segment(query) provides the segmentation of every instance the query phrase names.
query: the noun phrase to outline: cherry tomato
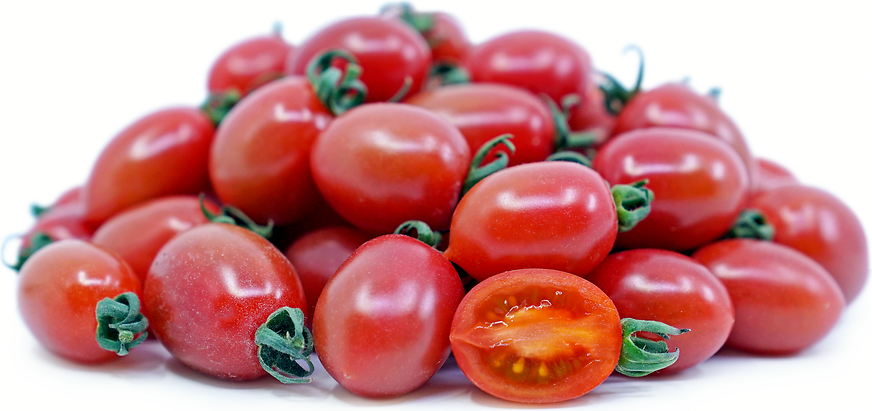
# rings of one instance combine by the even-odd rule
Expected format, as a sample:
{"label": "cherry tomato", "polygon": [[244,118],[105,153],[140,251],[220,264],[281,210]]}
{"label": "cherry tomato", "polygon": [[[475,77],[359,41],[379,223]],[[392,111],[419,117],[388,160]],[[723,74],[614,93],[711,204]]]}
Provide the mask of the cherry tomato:
{"label": "cherry tomato", "polygon": [[431,91],[420,93],[409,99],[407,103],[423,107],[446,117],[448,121],[459,129],[469,144],[471,151],[475,152],[488,141],[503,134],[513,134],[512,142],[516,147],[515,155],[509,157],[509,165],[545,160],[554,150],[555,128],[553,117],[546,104],[538,97],[520,88],[498,84],[467,84],[441,87]]}
{"label": "cherry tomato", "polygon": [[345,20],[332,24],[318,32],[297,47],[290,55],[285,70],[287,74],[301,75],[306,73],[307,66],[312,58],[326,50],[341,49],[348,51],[357,58],[363,70],[360,78],[368,89],[367,102],[387,101],[403,88],[407,78],[411,80],[411,85],[406,95],[411,95],[418,91],[426,78],[431,59],[431,51],[422,36],[400,21],[375,17],[358,17]]}
{"label": "cherry tomato", "polygon": [[608,296],[591,283],[577,276],[553,270],[537,269],[524,269],[504,273],[491,277],[474,287],[463,299],[455,314],[450,333],[451,347],[459,367],[476,386],[489,394],[506,400],[528,403],[552,403],[579,397],[602,383],[615,369],[621,353],[622,331],[617,309]]}
{"label": "cherry tomato", "polygon": [[282,39],[280,33],[276,32],[270,35],[251,38],[234,45],[223,53],[213,64],[208,75],[207,87],[210,93],[227,92],[234,90],[242,94],[247,94],[256,88],[283,75],[285,63],[292,47]]}
{"label": "cherry tomato", "polygon": [[113,215],[131,206],[153,198],[178,194],[197,194],[205,190],[208,184],[207,168],[209,149],[215,129],[208,117],[196,108],[172,108],[153,113],[137,121],[118,134],[100,154],[83,189],[83,200],[87,220],[100,224]]}
{"label": "cherry tomato", "polygon": [[621,317],[662,322],[676,327],[689,329],[693,331],[667,340],[669,347],[681,350],[677,363],[657,372],[661,374],[678,372],[697,365],[714,355],[723,345],[729,335],[734,323],[734,309],[726,288],[707,268],[691,258],[671,251],[652,249],[638,249],[625,251],[610,255],[592,272],[585,277],[609,296],[614,303]]}
{"label": "cherry tomato", "polygon": [[61,194],[52,206],[53,207],[64,205],[66,204],[81,203],[82,199],[82,186],[77,186],[71,188],[65,192]]}
{"label": "cherry tomato", "polygon": [[745,205],[749,190],[749,180],[746,168],[737,154],[726,144],[700,131],[671,128],[650,128],[630,132],[615,137],[600,150],[593,162],[593,168],[612,184],[624,184],[644,179],[649,180],[648,188],[655,193],[650,215],[633,229],[618,235],[616,245],[620,248],[661,248],[678,251],[690,250],[723,236],[733,224]]}
{"label": "cherry tomato", "polygon": [[463,63],[474,82],[492,82],[508,84],[523,88],[537,95],[543,93],[558,103],[567,94],[578,94],[582,100],[591,80],[592,71],[591,60],[586,51],[570,40],[551,33],[539,31],[515,31],[491,39],[472,48]]}
{"label": "cherry tomato", "polygon": [[605,97],[602,90],[599,87],[596,81],[591,81],[588,85],[583,99],[571,108],[567,119],[571,130],[578,131],[584,131],[593,133],[594,137],[593,147],[597,148],[602,146],[613,134],[616,118],[606,110],[604,101]]}
{"label": "cherry tomato", "polygon": [[379,103],[362,105],[347,112],[332,122],[317,139],[312,149],[311,159],[312,175],[321,193],[334,210],[356,227],[374,234],[390,233],[402,223],[409,220],[422,220],[435,230],[444,230],[448,227],[471,162],[470,149],[459,130],[440,116],[422,108],[404,104]]}
{"label": "cherry tomato", "polygon": [[323,289],[314,313],[313,336],[322,365],[339,384],[355,394],[367,397],[394,397],[410,392],[422,385],[437,372],[449,355],[449,332],[454,311],[464,294],[463,286],[451,263],[436,250],[411,237],[390,234],[368,241],[355,251],[336,272]]}
{"label": "cherry tomato", "polygon": [[296,270],[304,290],[308,304],[307,314],[311,315],[314,311],[318,299],[327,281],[354,251],[371,238],[371,236],[359,230],[349,227],[336,226],[319,229],[305,234],[292,243],[285,254]]}
{"label": "cherry tomato", "polygon": [[278,225],[293,223],[312,210],[319,200],[319,195],[311,176],[309,161],[311,148],[316,137],[331,121],[332,115],[314,93],[307,79],[301,76],[290,76],[265,86],[243,99],[223,120],[215,136],[209,161],[209,169],[212,185],[221,200],[238,208],[259,223],[264,224],[271,220]]}
{"label": "cherry tomato", "polygon": [[453,217],[450,229],[451,237],[445,256],[479,281],[505,271],[524,268],[549,268],[584,276],[597,266],[611,250],[617,234],[617,215],[614,200],[607,183],[592,169],[575,163],[555,161],[525,164],[499,171],[476,184],[459,203]]}
{"label": "cherry tomato", "polygon": [[[93,235],[92,242],[116,253],[129,264],[140,280],[144,283],[148,270],[158,252],[166,242],[178,234],[196,226],[207,223],[207,217],[202,213],[199,198],[191,196],[172,196],[148,201],[121,212],[105,222]],[[211,211],[217,213],[219,208],[208,200],[205,205]]]}
{"label": "cherry tomato", "polygon": [[39,343],[54,354],[75,361],[85,363],[105,362],[119,357],[114,352],[101,349],[96,340],[97,321],[95,317],[96,304],[104,298],[113,298],[124,292],[141,293],[141,285],[135,274],[125,262],[115,255],[101,248],[79,240],[63,240],[48,245],[33,255],[21,268],[18,289],[18,306],[24,322]]}
{"label": "cherry tomato", "polygon": [[736,239],[717,242],[706,246],[696,251],[692,256],[709,268],[726,286],[735,308],[735,324],[726,344],[735,348],[765,354],[787,354],[801,351],[822,339],[833,327],[842,313],[845,303],[838,286],[822,267],[811,259],[788,247],[770,242],[746,239]]}
{"label": "cherry tomato", "polygon": [[456,62],[461,61],[471,47],[471,45],[458,21],[449,14],[441,12],[416,12],[409,6],[405,4],[400,4],[386,10],[382,15],[387,18],[400,20],[410,25],[422,35],[430,47],[433,61]]}
{"label": "cherry tomato", "polygon": [[866,235],[859,219],[846,204],[828,192],[817,188],[796,184],[775,187],[756,195],[751,201],[749,207],[760,210],[767,221],[775,230],[774,241],[791,247],[810,257],[825,268],[838,284],[848,304],[858,296],[867,280],[869,271],[869,259]]}
{"label": "cherry tomato", "polygon": [[764,192],[782,185],[790,185],[799,183],[799,180],[786,168],[770,160],[762,158],[755,158],[755,162],[757,171],[757,179],[754,191],[756,193]]}
{"label": "cherry tomato", "polygon": [[267,374],[259,362],[254,338],[256,329],[276,310],[285,306],[305,310],[306,302],[302,287],[293,267],[279,250],[263,238],[246,229],[224,223],[211,223],[196,227],[174,237],[161,249],[149,270],[144,289],[144,299],[152,329],[157,338],[175,358],[193,369],[218,378],[232,380],[251,380]]}

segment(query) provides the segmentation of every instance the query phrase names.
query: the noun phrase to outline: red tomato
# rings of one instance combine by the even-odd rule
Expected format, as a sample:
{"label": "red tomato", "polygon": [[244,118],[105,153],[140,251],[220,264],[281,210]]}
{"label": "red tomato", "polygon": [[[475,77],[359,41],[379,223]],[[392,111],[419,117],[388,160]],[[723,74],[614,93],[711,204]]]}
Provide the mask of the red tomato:
{"label": "red tomato", "polygon": [[276,310],[284,306],[306,310],[306,303],[302,287],[293,267],[279,250],[263,238],[246,229],[224,223],[211,223],[196,227],[174,237],[160,251],[149,271],[144,289],[144,300],[152,330],[158,339],[174,357],[193,369],[218,378],[232,380],[251,380],[267,374],[259,362],[254,338],[256,329]]}
{"label": "red tomato", "polygon": [[822,267],[809,258],[788,247],[770,242],[746,239],[736,239],[717,242],[704,247],[694,253],[693,257],[709,268],[726,286],[735,308],[735,324],[726,344],[738,349],[766,354],[788,354],[803,350],[820,340],[831,330],[842,313],[845,303],[838,286]]}
{"label": "red tomato", "polygon": [[153,113],[132,124],[115,137],[100,154],[82,193],[87,219],[98,224],[124,209],[150,199],[175,194],[197,194],[205,190],[208,184],[207,162],[214,129],[208,117],[196,108],[171,108]]}
{"label": "red tomato", "polygon": [[547,105],[538,97],[522,89],[506,85],[473,83],[468,84],[440,87],[434,90],[417,94],[408,100],[409,104],[420,106],[444,116],[461,131],[473,153],[491,139],[506,133],[513,135],[511,142],[516,146],[516,154],[509,157],[509,164],[513,165],[544,160],[554,151],[555,127],[552,115]]}
{"label": "red tomato", "polygon": [[422,35],[430,47],[434,61],[453,62],[459,62],[467,53],[471,46],[459,22],[449,14],[441,12],[415,12],[408,4],[398,4],[391,7],[382,14],[385,18],[398,19],[410,25]]}
{"label": "red tomato", "polygon": [[285,254],[294,267],[301,281],[309,306],[306,312],[309,316],[313,313],[319,297],[327,281],[354,251],[372,237],[354,228],[337,226],[339,227],[328,227],[310,232],[297,239],[287,250]]}
{"label": "red tomato", "polygon": [[124,292],[141,293],[141,285],[135,274],[125,262],[113,254],[101,248],[79,240],[63,240],[48,245],[30,257],[21,269],[18,287],[18,306],[24,322],[39,343],[54,354],[74,361],[86,363],[104,362],[119,357],[116,353],[100,348],[96,340],[97,321],[95,317],[96,304],[104,298],[113,298]]}
{"label": "red tomato", "polygon": [[448,227],[464,181],[469,170],[471,159],[469,147],[460,132],[439,115],[418,107],[404,104],[363,104],[347,112],[332,122],[317,139],[312,149],[311,166],[314,179],[321,193],[334,210],[356,227],[375,234],[389,233],[402,223],[409,220],[422,220],[435,230],[444,230]]}
{"label": "red tomato", "polygon": [[351,255],[327,283],[318,301],[314,315],[313,336],[322,365],[339,384],[355,394],[367,397],[394,397],[410,392],[422,385],[437,372],[449,355],[449,331],[453,314],[464,294],[463,286],[451,263],[436,250],[411,237],[392,234],[378,237],[364,244]]}
{"label": "red tomato", "polygon": [[650,128],[630,132],[616,137],[603,147],[594,159],[593,168],[612,184],[625,184],[644,179],[649,179],[648,188],[655,193],[650,215],[633,229],[618,235],[616,245],[620,248],[661,248],[678,251],[690,250],[710,242],[724,235],[732,225],[745,205],[749,190],[749,181],[747,170],[739,157],[728,145],[700,131],[669,128]]}
{"label": "red tomato", "polygon": [[603,382],[614,370],[620,357],[622,344],[622,330],[617,310],[608,296],[591,283],[577,276],[553,270],[537,269],[523,269],[500,274],[489,278],[472,289],[463,299],[454,316],[450,331],[451,347],[459,367],[476,386],[489,394],[506,400],[528,403],[550,403],[568,400],[585,394]]}
{"label": "red tomato", "polygon": [[544,93],[558,103],[566,94],[578,94],[582,100],[591,80],[592,71],[591,60],[586,51],[570,40],[551,33],[538,31],[516,31],[496,37],[472,48],[463,63],[474,82],[493,82],[514,85],[528,90],[535,94]]}
{"label": "red tomato", "polygon": [[601,147],[613,134],[616,119],[613,115],[609,113],[605,106],[605,96],[596,81],[591,81],[586,90],[584,97],[580,103],[573,106],[570,110],[567,120],[571,130],[576,131],[584,131],[594,133],[594,140],[593,147]]}
{"label": "red tomato", "polygon": [[616,207],[607,183],[593,169],[574,163],[555,161],[525,164],[499,171],[476,184],[461,200],[454,214],[450,229],[451,238],[445,256],[479,281],[505,271],[524,268],[549,268],[584,276],[597,266],[611,250],[618,230]]}
{"label": "red tomato", "polygon": [[411,28],[399,21],[374,17],[357,17],[332,24],[316,33],[293,51],[290,55],[285,70],[287,74],[301,75],[306,73],[306,69],[311,59],[325,51],[335,49],[343,49],[355,56],[363,70],[360,78],[368,89],[366,102],[387,101],[403,88],[407,78],[413,80],[407,94],[411,95],[418,91],[426,78],[431,59],[431,53],[425,40]]}
{"label": "red tomato", "polygon": [[796,184],[779,186],[756,195],[751,201],[749,207],[760,210],[766,219],[775,229],[774,241],[791,247],[810,257],[825,268],[839,285],[848,303],[852,302],[859,294],[867,280],[869,272],[869,259],[866,235],[859,219],[846,204],[828,192],[817,188]]}
{"label": "red tomato", "polygon": [[208,89],[209,93],[227,92],[234,90],[242,94],[247,94],[256,88],[283,75],[285,63],[292,47],[282,39],[280,33],[276,32],[271,35],[251,38],[234,45],[228,49],[213,63],[208,76]]}
{"label": "red tomato", "polygon": [[52,206],[53,207],[68,204],[81,203],[82,191],[82,186],[77,186],[72,188],[71,188],[65,192],[60,196],[58,198]]}
{"label": "red tomato", "polygon": [[[172,196],[149,201],[124,211],[107,220],[94,234],[92,242],[116,253],[129,264],[140,280],[144,282],[150,266],[158,252],[166,242],[178,234],[196,226],[207,223],[207,217],[202,213],[199,198],[191,196]],[[219,208],[207,200],[206,207],[217,214]]]}
{"label": "red tomato", "polygon": [[690,329],[691,332],[670,338],[667,342],[669,347],[681,350],[677,363],[657,372],[662,374],[678,372],[697,365],[714,355],[723,345],[729,335],[734,323],[734,309],[726,288],[707,268],[691,258],[671,251],[652,249],[640,249],[620,252],[609,256],[592,272],[585,277],[609,296],[614,303],[621,317],[662,322],[676,327]]}
{"label": "red tomato", "polygon": [[280,225],[294,222],[313,209],[319,200],[319,195],[311,176],[309,161],[311,148],[316,137],[331,121],[332,115],[314,93],[307,79],[301,76],[290,76],[265,86],[245,98],[225,117],[216,134],[209,161],[209,169],[212,185],[221,200],[238,208],[258,223],[264,224],[271,220]]}
{"label": "red tomato", "polygon": [[754,191],[756,193],[764,192],[779,186],[796,184],[800,182],[788,169],[770,160],[762,158],[755,158],[755,162],[757,171],[757,179]]}

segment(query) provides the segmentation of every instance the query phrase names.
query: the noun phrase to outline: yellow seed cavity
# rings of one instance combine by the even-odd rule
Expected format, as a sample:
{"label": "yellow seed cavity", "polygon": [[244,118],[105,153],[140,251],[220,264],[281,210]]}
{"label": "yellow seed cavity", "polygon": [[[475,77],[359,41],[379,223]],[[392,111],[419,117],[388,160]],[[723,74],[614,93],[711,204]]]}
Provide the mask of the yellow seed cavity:
{"label": "yellow seed cavity", "polygon": [[549,372],[548,367],[544,364],[546,363],[541,363],[538,370],[538,373],[540,377],[545,377],[547,376]]}
{"label": "yellow seed cavity", "polygon": [[519,374],[523,372],[525,367],[524,361],[524,357],[520,358],[514,363],[512,367],[512,371],[517,374]]}

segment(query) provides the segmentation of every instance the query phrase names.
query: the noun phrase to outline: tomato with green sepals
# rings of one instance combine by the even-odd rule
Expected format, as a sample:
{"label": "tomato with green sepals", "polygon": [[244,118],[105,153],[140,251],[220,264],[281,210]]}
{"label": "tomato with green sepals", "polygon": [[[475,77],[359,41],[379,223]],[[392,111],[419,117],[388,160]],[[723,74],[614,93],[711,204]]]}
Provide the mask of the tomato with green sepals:
{"label": "tomato with green sepals", "polygon": [[211,66],[207,80],[207,88],[210,93],[220,93],[235,92],[245,96],[255,89],[282,76],[287,58],[293,47],[282,39],[279,26],[275,31],[269,35],[253,37],[233,45],[222,53]]}
{"label": "tomato with green sepals", "polygon": [[385,18],[399,19],[409,25],[421,34],[429,46],[432,54],[433,61],[457,63],[462,60],[472,46],[465,34],[460,24],[452,15],[442,12],[421,12],[414,10],[407,2],[394,5],[390,5],[381,13]]}

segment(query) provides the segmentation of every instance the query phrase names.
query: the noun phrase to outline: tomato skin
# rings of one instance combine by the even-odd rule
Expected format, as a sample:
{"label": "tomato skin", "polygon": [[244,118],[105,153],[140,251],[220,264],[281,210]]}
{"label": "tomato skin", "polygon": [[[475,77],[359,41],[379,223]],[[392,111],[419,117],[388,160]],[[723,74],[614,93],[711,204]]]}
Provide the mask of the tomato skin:
{"label": "tomato skin", "polygon": [[708,359],[722,347],[729,335],[734,323],[734,309],[727,289],[707,268],[691,258],[672,251],[653,249],[637,249],[611,254],[592,272],[585,277],[609,296],[614,303],[621,317],[662,322],[679,328],[690,329],[689,333],[673,336],[667,342],[670,351],[680,349],[680,355],[677,362],[656,373],[661,374],[672,374],[692,367]]}
{"label": "tomato skin", "polygon": [[208,75],[207,88],[210,93],[227,92],[234,90],[244,95],[267,82],[283,75],[285,63],[288,55],[292,49],[291,45],[287,43],[277,34],[255,37],[241,42],[232,46],[221,54],[212,65]]}
{"label": "tomato skin", "polygon": [[210,146],[214,132],[214,127],[206,115],[196,108],[170,108],[150,114],[129,126],[112,139],[100,154],[83,189],[83,199],[87,220],[100,224],[116,213],[141,202],[163,196],[179,194],[197,194],[206,190],[208,183],[207,165]]}
{"label": "tomato skin", "polygon": [[524,164],[497,172],[478,183],[460,201],[454,214],[450,229],[451,237],[445,256],[479,281],[505,271],[524,268],[549,268],[583,276],[596,267],[612,249],[617,233],[617,216],[614,201],[606,182],[593,170],[579,164],[556,161]]}
{"label": "tomato skin", "polygon": [[460,130],[474,153],[489,140],[506,133],[512,134],[512,142],[516,147],[516,153],[509,157],[509,165],[514,165],[543,160],[554,151],[555,127],[553,117],[545,103],[541,99],[525,90],[507,85],[495,84],[472,83],[435,88],[431,91],[419,93],[408,100],[409,104],[420,106],[444,116],[452,124]]}
{"label": "tomato skin", "polygon": [[868,277],[869,269],[869,259],[866,235],[859,219],[843,201],[826,191],[805,185],[793,184],[779,186],[758,194],[750,201],[750,207],[760,210],[766,219],[776,229],[773,241],[796,249],[823,266],[839,285],[847,303],[854,301],[861,291]]}
{"label": "tomato skin", "polygon": [[305,309],[306,303],[302,287],[293,267],[280,251],[263,238],[246,229],[222,223],[211,223],[196,227],[174,237],[161,249],[149,270],[144,288],[144,299],[151,328],[157,338],[173,356],[189,367],[208,375],[227,380],[250,380],[266,375],[258,360],[254,340],[255,330],[275,311],[283,306]]}
{"label": "tomato skin", "polygon": [[216,133],[209,160],[209,172],[214,189],[221,200],[238,208],[261,225],[272,219],[278,225],[293,223],[312,210],[319,200],[319,195],[311,176],[309,161],[311,148],[318,134],[326,128],[332,119],[332,115],[318,99],[305,76],[292,76],[270,83],[245,98],[225,117]]}
{"label": "tomato skin", "polygon": [[430,13],[433,20],[433,25],[430,31],[426,33],[428,38],[431,39],[430,46],[433,60],[438,61],[459,62],[467,55],[472,46],[458,21],[452,15],[441,12]]}
{"label": "tomato skin", "polygon": [[104,298],[111,298],[128,291],[141,295],[141,285],[136,276],[127,264],[117,256],[101,248],[80,240],[61,240],[46,246],[30,257],[21,269],[18,287],[18,307],[25,323],[40,345],[58,356],[81,363],[96,363],[109,361],[119,357],[116,353],[100,348],[96,340],[97,321],[95,315],[96,304]]}
{"label": "tomato skin", "polygon": [[613,134],[613,130],[615,126],[616,117],[608,112],[605,107],[605,96],[596,81],[591,81],[588,85],[582,102],[572,107],[569,112],[567,120],[571,130],[576,131],[584,131],[594,133],[595,139],[592,147],[597,148],[601,147]]}
{"label": "tomato skin", "polygon": [[724,143],[700,131],[671,128],[649,128],[629,132],[614,138],[599,151],[591,166],[611,184],[625,184],[644,179],[650,180],[647,187],[655,193],[651,213],[632,230],[619,234],[616,243],[617,248],[661,248],[676,251],[690,250],[717,239],[727,232],[745,205],[750,188],[747,170],[738,155]]}
{"label": "tomato skin", "polygon": [[421,386],[437,372],[449,355],[449,331],[454,311],[465,293],[460,279],[450,262],[434,249],[411,237],[389,234],[366,242],[349,257],[329,280],[316,305],[313,324],[314,343],[323,366],[338,383],[351,392],[364,397],[381,398],[403,395]]}
{"label": "tomato skin", "polygon": [[362,69],[361,80],[368,87],[367,102],[387,101],[402,89],[407,77],[411,78],[412,84],[406,95],[412,95],[418,91],[426,78],[431,59],[431,51],[422,36],[400,21],[375,17],[357,17],[334,23],[319,31],[300,45],[290,54],[285,70],[286,74],[303,75],[311,59],[322,52],[333,49],[345,49],[357,58]]}
{"label": "tomato skin", "polygon": [[[451,347],[458,365],[466,376],[479,388],[491,395],[511,401],[526,403],[550,403],[564,401],[583,395],[602,383],[614,370],[619,360],[622,342],[622,331],[617,310],[608,296],[591,283],[580,277],[559,271],[542,269],[522,269],[495,275],[477,285],[466,295],[455,313],[451,328]],[[580,359],[585,362],[556,381],[552,378],[543,382],[524,378],[513,381],[509,370],[495,370],[493,361],[497,360],[500,348],[516,357],[547,363]],[[497,345],[484,344],[488,340],[474,334],[486,329],[494,334],[482,337],[497,337],[499,331],[507,330],[508,334]],[[535,355],[527,356],[518,355],[527,341]],[[507,309],[497,312],[495,302],[505,301]],[[533,318],[525,323],[520,313],[529,312]],[[507,297],[516,295],[520,303],[512,304]],[[507,311],[516,313],[517,320],[506,315]],[[510,331],[514,324],[512,320],[517,321],[518,331]],[[497,327],[504,316],[506,327]],[[562,295],[554,295],[549,290],[559,290]],[[572,335],[572,328],[580,330],[578,335]],[[548,367],[549,376],[556,368]],[[561,326],[570,332],[560,332]],[[512,311],[512,305],[519,309]]]}
{"label": "tomato skin", "polygon": [[591,60],[586,51],[570,40],[551,33],[540,31],[515,31],[491,39],[472,48],[463,63],[474,82],[492,82],[512,85],[523,88],[537,95],[543,92],[558,103],[567,94],[578,94],[583,99],[591,78],[592,70]]}
{"label": "tomato skin", "polygon": [[776,243],[746,239],[736,239],[716,242],[697,250],[692,257],[706,266],[725,284],[734,305],[736,321],[726,345],[743,350],[763,354],[791,354],[807,348],[823,338],[833,327],[841,315],[845,304],[843,296],[836,283],[818,263],[790,248]]}
{"label": "tomato skin", "polygon": [[318,137],[312,149],[311,160],[312,174],[320,192],[334,210],[354,226],[374,234],[392,233],[401,223],[410,220],[422,220],[435,230],[444,230],[448,227],[471,162],[469,147],[461,133],[441,117],[422,108],[405,104],[373,103],[354,108],[333,121]]}
{"label": "tomato skin", "polygon": [[[201,210],[199,198],[192,196],[171,196],[148,201],[121,212],[108,220],[95,232],[91,240],[93,244],[101,246],[118,254],[133,270],[143,284],[148,271],[155,257],[164,244],[176,235],[189,229],[209,222]],[[214,213],[218,213],[218,207],[206,199],[206,207]]]}
{"label": "tomato skin", "polygon": [[29,243],[29,239],[36,233],[41,232],[49,236],[52,240],[56,241],[68,239],[79,239],[86,240],[90,239],[97,227],[96,225],[86,221],[84,207],[79,203],[68,203],[54,206],[39,216],[33,227],[23,236],[23,240],[22,247],[26,247]]}
{"label": "tomato skin", "polygon": [[798,184],[799,180],[786,168],[770,160],[757,157],[755,161],[757,172],[757,180],[754,189],[755,194],[767,191],[779,186]]}

